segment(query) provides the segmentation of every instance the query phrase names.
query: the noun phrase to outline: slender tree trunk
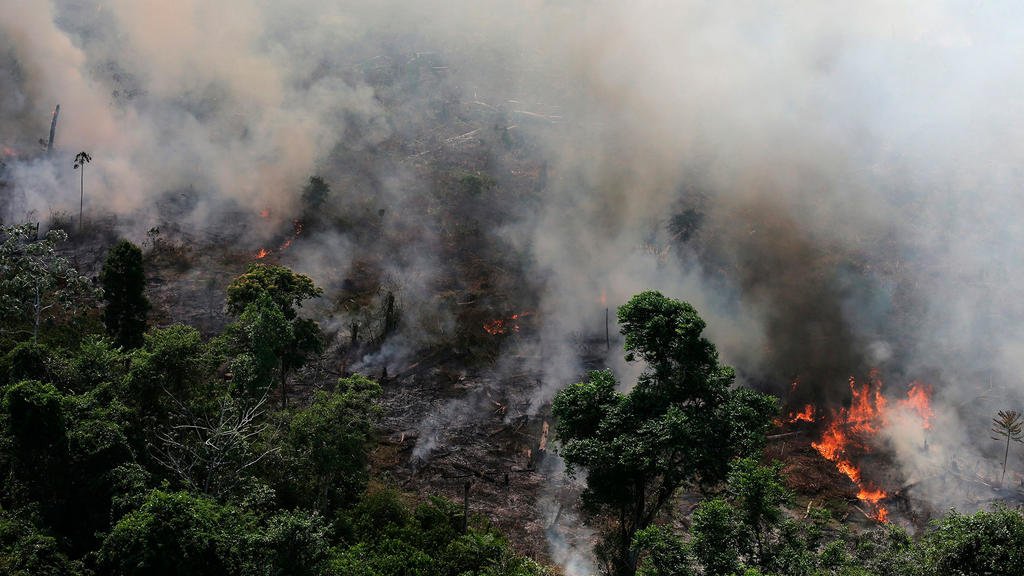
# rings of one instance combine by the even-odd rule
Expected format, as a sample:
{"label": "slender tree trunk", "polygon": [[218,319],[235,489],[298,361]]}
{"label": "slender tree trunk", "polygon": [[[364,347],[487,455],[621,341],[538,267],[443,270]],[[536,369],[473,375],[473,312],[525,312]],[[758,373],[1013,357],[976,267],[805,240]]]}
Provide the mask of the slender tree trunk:
{"label": "slender tree trunk", "polygon": [[[37,338],[40,322],[41,304],[40,289],[38,283],[35,286],[35,315],[33,335],[33,344],[37,344]],[[1005,471],[1005,464],[1004,469]]]}
{"label": "slender tree trunk", "polygon": [[84,163],[81,167],[80,200],[80,210],[79,229],[80,234],[83,228],[83,219],[84,197]]}
{"label": "slender tree trunk", "polygon": [[1002,486],[1005,476],[1007,465],[1008,455],[1008,451],[1010,443],[1010,436],[1008,433],[1007,438],[1007,442],[1004,457],[1003,469],[1000,482],[1000,486]]}
{"label": "slender tree trunk", "polygon": [[287,397],[286,380],[285,363],[283,358],[280,365],[280,384],[282,404],[281,403],[282,410],[286,409],[287,405]]}

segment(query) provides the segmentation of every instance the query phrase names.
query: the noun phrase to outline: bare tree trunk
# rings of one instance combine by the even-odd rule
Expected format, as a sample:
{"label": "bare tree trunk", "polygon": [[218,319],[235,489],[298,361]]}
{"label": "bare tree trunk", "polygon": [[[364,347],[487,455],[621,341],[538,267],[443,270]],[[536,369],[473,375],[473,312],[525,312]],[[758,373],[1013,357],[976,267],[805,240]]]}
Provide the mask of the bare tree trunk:
{"label": "bare tree trunk", "polygon": [[1008,451],[1010,443],[1010,436],[1008,433],[1007,438],[1007,442],[1004,457],[1003,469],[1000,482],[1000,486],[1002,486],[1005,476],[1007,465],[1008,455]]}
{"label": "bare tree trunk", "polygon": [[33,344],[37,344],[37,337],[40,323],[41,305],[40,289],[38,283],[35,286],[35,303],[34,307],[35,315],[33,335]]}
{"label": "bare tree trunk", "polygon": [[80,234],[83,228],[83,219],[84,197],[84,162],[81,167],[80,200],[80,210],[79,229]]}
{"label": "bare tree trunk", "polygon": [[462,526],[464,534],[468,532],[469,503],[469,494],[471,486],[471,482],[467,480],[464,485],[464,500],[463,504],[464,510],[463,526]]}
{"label": "bare tree trunk", "polygon": [[285,363],[283,357],[280,364],[280,384],[282,404],[281,403],[282,410],[287,409],[287,397],[286,380]]}

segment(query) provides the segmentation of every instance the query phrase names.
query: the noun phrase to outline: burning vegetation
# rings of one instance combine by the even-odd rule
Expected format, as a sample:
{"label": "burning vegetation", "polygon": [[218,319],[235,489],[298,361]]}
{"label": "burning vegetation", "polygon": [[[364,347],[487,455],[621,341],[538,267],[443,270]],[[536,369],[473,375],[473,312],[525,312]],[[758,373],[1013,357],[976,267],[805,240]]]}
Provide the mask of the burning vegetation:
{"label": "burning vegetation", "polygon": [[[810,441],[810,446],[823,458],[834,464],[837,470],[857,487],[856,495],[866,516],[880,523],[888,522],[891,514],[885,500],[890,496],[881,479],[886,476],[877,470],[865,474],[865,462],[873,453],[892,449],[884,440],[893,424],[912,426],[926,433],[931,427],[934,413],[931,407],[933,388],[916,381],[909,384],[905,398],[887,398],[879,371],[873,369],[866,380],[859,382],[852,376],[848,382],[850,394],[849,405],[833,409],[827,409],[808,404],[798,412],[790,412],[783,425],[803,425],[818,432],[812,434],[816,439]],[[926,434],[921,449],[928,450]],[[795,392],[798,386],[794,383],[789,392]]]}

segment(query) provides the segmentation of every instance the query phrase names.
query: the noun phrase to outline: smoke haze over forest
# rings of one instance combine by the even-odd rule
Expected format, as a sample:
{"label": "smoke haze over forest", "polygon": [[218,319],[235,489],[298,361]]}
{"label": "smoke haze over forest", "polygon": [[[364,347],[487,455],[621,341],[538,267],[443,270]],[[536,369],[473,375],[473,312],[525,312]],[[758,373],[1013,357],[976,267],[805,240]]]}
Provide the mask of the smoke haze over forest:
{"label": "smoke haze over forest", "polygon": [[[603,332],[603,293],[612,309],[644,288],[694,303],[708,323],[707,334],[746,384],[784,395],[798,378],[794,402],[842,403],[848,395],[847,380],[876,368],[896,396],[914,379],[934,385],[937,428],[930,442],[941,451],[989,453],[987,425],[996,407],[1019,406],[1024,397],[1024,302],[1017,293],[1024,282],[1024,215],[1023,44],[1018,38],[1022,7],[1010,2],[860,2],[842,6],[779,1],[724,3],[693,1],[586,2],[577,0],[377,2],[276,1],[0,0],[0,139],[9,182],[0,203],[4,223],[77,209],[79,175],[70,166],[79,149],[94,155],[85,177],[88,209],[118,215],[122,233],[138,242],[155,222],[159,203],[184,190],[195,195],[181,219],[192,235],[231,227],[246,243],[276,243],[280,227],[261,226],[261,211],[286,224],[300,211],[300,190],[311,174],[322,174],[332,183],[334,210],[343,212],[367,194],[414,243],[394,246],[395,260],[382,264],[403,290],[408,315],[441,325],[451,322],[426,294],[442,263],[440,241],[411,208],[429,186],[413,167],[417,158],[466,134],[430,132],[462,110],[476,110],[541,164],[536,202],[508,205],[507,220],[485,234],[519,256],[538,332],[532,345],[548,354],[537,407],[582,371],[570,342],[573,334]],[[325,230],[285,260],[330,289],[359,256],[360,238]],[[54,155],[37,152],[55,104],[61,105]],[[507,154],[494,152],[491,172],[499,192],[511,177]],[[409,328],[380,354],[415,350],[419,334]],[[924,456],[897,443],[910,477]],[[627,369],[613,349],[607,360],[628,385]],[[404,77],[381,80],[381,61],[403,71]],[[407,161],[377,158],[398,142]]]}

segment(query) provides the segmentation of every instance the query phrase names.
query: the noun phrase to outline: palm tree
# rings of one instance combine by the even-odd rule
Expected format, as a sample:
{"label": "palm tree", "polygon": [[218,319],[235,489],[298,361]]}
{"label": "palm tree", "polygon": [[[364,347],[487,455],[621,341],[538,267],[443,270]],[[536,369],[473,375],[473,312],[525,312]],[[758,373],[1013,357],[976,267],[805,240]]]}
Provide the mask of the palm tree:
{"label": "palm tree", "polygon": [[996,434],[992,439],[1001,441],[1004,436],[1006,440],[1006,447],[1004,455],[1003,470],[1000,485],[1005,477],[1010,441],[1012,440],[1020,443],[1024,442],[1024,420],[1019,412],[1013,411],[998,411],[998,417],[993,419],[993,425],[992,432]]}
{"label": "palm tree", "polygon": [[80,207],[79,232],[82,232],[83,220],[84,194],[84,166],[91,161],[91,157],[86,151],[81,151],[75,156],[74,169],[81,169]]}

